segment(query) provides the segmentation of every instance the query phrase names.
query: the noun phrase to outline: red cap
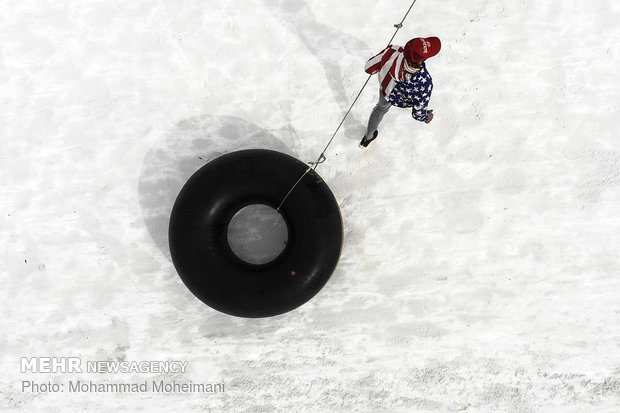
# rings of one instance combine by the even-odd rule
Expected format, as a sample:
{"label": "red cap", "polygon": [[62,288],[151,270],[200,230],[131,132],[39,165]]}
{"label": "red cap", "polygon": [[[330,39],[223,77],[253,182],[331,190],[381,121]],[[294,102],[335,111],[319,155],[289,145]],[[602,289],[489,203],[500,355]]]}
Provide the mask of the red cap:
{"label": "red cap", "polygon": [[417,63],[423,62],[425,60],[436,55],[441,50],[441,43],[439,38],[433,37],[424,38],[418,37],[420,38],[415,38],[408,41],[404,48],[405,58],[409,61]]}

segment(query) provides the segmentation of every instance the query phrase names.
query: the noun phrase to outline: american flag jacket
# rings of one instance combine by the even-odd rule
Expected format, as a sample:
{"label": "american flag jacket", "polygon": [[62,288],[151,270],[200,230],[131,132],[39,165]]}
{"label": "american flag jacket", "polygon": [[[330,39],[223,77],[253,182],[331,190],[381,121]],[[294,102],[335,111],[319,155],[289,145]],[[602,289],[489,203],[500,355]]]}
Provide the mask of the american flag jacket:
{"label": "american flag jacket", "polygon": [[406,63],[403,52],[403,47],[395,45],[390,45],[378,54],[369,59],[365,67],[365,72],[371,75],[377,73],[379,80],[381,93],[392,105],[404,108],[412,107],[412,115],[416,120],[424,122],[429,119],[429,112],[427,106],[431,96],[433,86],[431,77],[423,63],[421,68],[411,68]]}

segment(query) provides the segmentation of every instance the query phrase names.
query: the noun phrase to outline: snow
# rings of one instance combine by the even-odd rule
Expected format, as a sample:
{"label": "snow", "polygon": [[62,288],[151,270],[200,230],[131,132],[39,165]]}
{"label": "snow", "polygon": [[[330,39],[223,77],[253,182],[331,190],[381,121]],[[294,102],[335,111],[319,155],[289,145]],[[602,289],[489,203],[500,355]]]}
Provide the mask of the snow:
{"label": "snow", "polygon": [[[170,208],[185,180],[206,161],[234,150],[257,147],[279,150],[307,161],[315,160],[365,80],[364,61],[383,48],[410,2],[288,0],[200,1],[28,0],[0,3],[0,131],[0,225],[2,298],[0,405],[3,411],[114,411],[505,412],[616,412],[620,405],[620,219],[620,163],[617,114],[620,101],[620,4],[607,0],[554,2],[418,1],[393,43],[404,44],[410,37],[436,35],[442,39],[443,51],[427,63],[435,85],[431,105],[436,116],[429,126],[413,121],[408,111],[392,107],[381,126],[379,138],[365,151],[356,147],[378,94],[376,79],[371,80],[318,170],[340,202],[345,226],[345,245],[340,263],[330,282],[313,300],[293,312],[269,319],[239,319],[210,310],[187,290],[171,265],[166,236]],[[188,371],[180,375],[20,373],[20,357],[79,357],[83,360],[187,360]],[[64,384],[74,380],[140,383],[149,379],[225,383],[226,392],[216,394],[173,394],[37,393],[22,391],[22,380]]]}

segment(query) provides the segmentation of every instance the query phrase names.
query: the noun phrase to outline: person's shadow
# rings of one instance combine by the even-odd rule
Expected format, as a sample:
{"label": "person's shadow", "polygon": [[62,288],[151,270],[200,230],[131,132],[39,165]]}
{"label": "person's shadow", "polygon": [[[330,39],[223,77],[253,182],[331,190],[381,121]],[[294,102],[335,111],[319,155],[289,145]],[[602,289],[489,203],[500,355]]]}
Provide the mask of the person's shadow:
{"label": "person's shadow", "polygon": [[[340,105],[343,116],[350,106],[357,91],[357,87],[353,85],[346,89],[342,68],[342,56],[353,54],[368,57],[373,55],[371,48],[363,41],[334,27],[320,22],[314,15],[305,0],[263,0],[263,3],[272,14],[280,21],[286,24],[323,66],[328,84],[336,101]],[[343,124],[345,136],[352,140],[359,140],[366,130],[366,126],[351,112]],[[361,87],[367,76],[363,71],[364,60],[359,66],[353,69],[359,72],[359,87]],[[375,85],[376,93],[378,97],[378,85]]]}

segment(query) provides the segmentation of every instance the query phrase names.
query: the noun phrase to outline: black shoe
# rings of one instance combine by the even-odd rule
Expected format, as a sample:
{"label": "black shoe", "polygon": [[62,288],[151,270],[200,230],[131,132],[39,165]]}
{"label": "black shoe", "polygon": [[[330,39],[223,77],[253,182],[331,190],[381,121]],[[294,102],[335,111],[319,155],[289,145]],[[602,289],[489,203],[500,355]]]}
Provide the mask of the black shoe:
{"label": "black shoe", "polygon": [[371,142],[376,139],[378,135],[378,131],[376,129],[373,134],[372,138],[368,138],[364,137],[363,138],[360,142],[360,147],[367,147],[370,143]]}

